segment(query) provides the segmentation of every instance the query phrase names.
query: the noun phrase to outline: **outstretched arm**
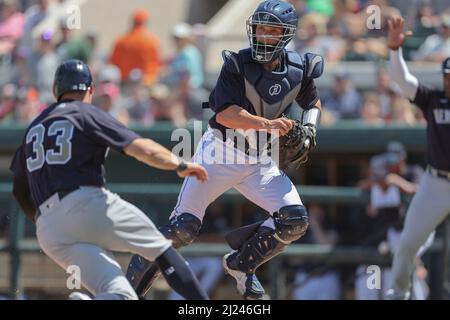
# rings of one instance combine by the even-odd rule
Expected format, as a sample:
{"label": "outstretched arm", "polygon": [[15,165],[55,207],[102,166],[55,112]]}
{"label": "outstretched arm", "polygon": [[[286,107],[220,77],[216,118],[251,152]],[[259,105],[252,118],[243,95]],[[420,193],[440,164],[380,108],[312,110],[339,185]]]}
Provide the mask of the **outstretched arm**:
{"label": "outstretched arm", "polygon": [[201,181],[205,181],[208,179],[208,175],[205,169],[197,163],[185,163],[182,161],[167,149],[161,145],[149,139],[139,138],[133,141],[127,146],[123,150],[125,154],[129,155],[146,164],[153,167],[164,170],[176,170],[180,177],[194,176]]}
{"label": "outstretched arm", "polygon": [[401,47],[407,37],[413,34],[409,31],[403,33],[404,19],[400,17],[394,17],[393,19],[388,21],[389,28],[388,37],[388,46],[390,49],[390,67],[393,80],[397,83],[406,97],[411,100],[415,99],[419,83],[417,78],[410,73],[406,64],[403,58]]}

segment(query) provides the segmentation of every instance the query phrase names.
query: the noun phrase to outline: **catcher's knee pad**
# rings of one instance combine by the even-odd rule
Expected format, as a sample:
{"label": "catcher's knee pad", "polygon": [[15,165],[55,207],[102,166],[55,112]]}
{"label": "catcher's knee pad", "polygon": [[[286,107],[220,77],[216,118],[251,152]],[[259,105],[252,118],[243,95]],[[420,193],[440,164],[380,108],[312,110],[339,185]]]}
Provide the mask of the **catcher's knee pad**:
{"label": "catcher's knee pad", "polygon": [[281,208],[277,214],[276,212],[273,216],[276,232],[275,236],[279,241],[283,243],[288,244],[298,239],[304,235],[309,225],[309,221],[306,208],[302,205],[292,205]]}
{"label": "catcher's knee pad", "polygon": [[191,214],[187,213],[182,213],[181,215],[173,217],[168,224],[159,228],[160,231],[164,236],[172,241],[175,248],[179,248],[188,245],[193,242],[198,235],[200,229],[202,224],[201,220],[195,216]]}

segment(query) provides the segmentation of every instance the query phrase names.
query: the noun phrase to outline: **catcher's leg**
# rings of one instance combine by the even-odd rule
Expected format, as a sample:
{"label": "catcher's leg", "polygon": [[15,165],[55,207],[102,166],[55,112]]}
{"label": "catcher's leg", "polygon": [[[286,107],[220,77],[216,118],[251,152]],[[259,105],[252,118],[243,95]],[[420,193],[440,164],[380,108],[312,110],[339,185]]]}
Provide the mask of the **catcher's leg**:
{"label": "catcher's leg", "polygon": [[[187,213],[182,213],[181,215],[172,217],[168,224],[159,228],[160,232],[168,239],[172,240],[173,247],[178,248],[185,246],[193,242],[197,236],[201,226],[201,221],[194,215]],[[159,268],[155,262],[151,262],[138,255],[133,255],[128,267],[126,276],[137,293],[141,297],[143,297],[149,289],[153,283],[161,274]]]}
{"label": "catcher's leg", "polygon": [[258,267],[278,254],[291,242],[296,240],[304,234],[308,225],[307,212],[295,187],[287,176],[281,173],[276,164],[272,165],[266,168],[260,166],[240,184],[235,188],[247,198],[274,215],[264,222],[241,228],[227,236],[227,240],[236,252],[232,252],[224,257],[224,267],[227,272],[236,279],[239,291],[246,297],[261,299],[264,292],[254,273]]}
{"label": "catcher's leg", "polygon": [[[303,236],[308,226],[308,218],[306,208],[302,205],[292,205],[281,208],[278,212],[273,215],[273,221],[275,229],[270,228],[271,221],[264,223],[255,224],[238,229],[229,233],[226,238],[230,245],[235,251],[224,256],[224,265],[225,271],[236,279],[239,292],[248,299],[261,299],[264,291],[254,275],[257,268],[283,251],[287,245]],[[249,233],[250,228],[253,228],[253,232]]]}

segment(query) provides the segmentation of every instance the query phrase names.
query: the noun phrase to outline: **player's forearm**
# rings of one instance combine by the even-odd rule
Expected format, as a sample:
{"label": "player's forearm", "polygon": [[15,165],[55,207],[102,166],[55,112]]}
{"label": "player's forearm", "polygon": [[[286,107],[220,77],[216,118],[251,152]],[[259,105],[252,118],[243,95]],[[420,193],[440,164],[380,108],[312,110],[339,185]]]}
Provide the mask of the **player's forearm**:
{"label": "player's forearm", "polygon": [[154,141],[149,139],[145,139],[141,138],[135,140],[129,145],[124,149],[125,154],[133,157],[139,161],[144,163],[150,166],[163,170],[175,170],[179,166],[180,162],[178,158],[167,149]]}
{"label": "player's forearm", "polygon": [[216,117],[217,122],[229,128],[234,129],[241,129],[246,130],[250,129],[259,130],[270,130],[270,120],[251,114],[237,105],[233,105],[218,113]]}
{"label": "player's forearm", "polygon": [[402,51],[401,47],[397,50],[390,50],[390,64],[391,74],[394,81],[398,84],[405,96],[411,100],[415,98],[419,82],[417,78],[409,72],[407,65],[403,58]]}

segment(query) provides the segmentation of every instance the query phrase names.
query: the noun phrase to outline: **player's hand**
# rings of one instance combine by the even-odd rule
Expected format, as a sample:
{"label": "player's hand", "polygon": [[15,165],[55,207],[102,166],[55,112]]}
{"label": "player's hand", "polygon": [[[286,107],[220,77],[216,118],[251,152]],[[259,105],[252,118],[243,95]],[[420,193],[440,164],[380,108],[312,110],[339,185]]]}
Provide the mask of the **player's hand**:
{"label": "player's hand", "polygon": [[390,19],[388,21],[388,25],[389,31],[388,29],[387,43],[388,47],[392,50],[398,50],[398,48],[402,46],[407,37],[411,36],[413,32],[409,31],[404,32],[403,30],[404,26],[404,19],[401,17],[397,16]]}
{"label": "player's hand", "polygon": [[208,180],[208,174],[206,170],[203,166],[200,165],[195,163],[188,162],[186,163],[187,167],[185,170],[181,171],[177,171],[178,176],[182,178],[184,178],[190,176],[196,177],[199,181],[204,182]]}
{"label": "player's hand", "polygon": [[280,136],[283,136],[287,134],[293,127],[295,123],[293,120],[286,118],[277,118],[279,119],[270,120],[269,127],[269,131],[272,135],[273,134]]}

